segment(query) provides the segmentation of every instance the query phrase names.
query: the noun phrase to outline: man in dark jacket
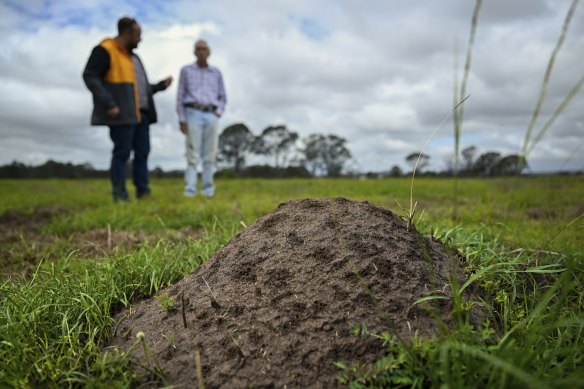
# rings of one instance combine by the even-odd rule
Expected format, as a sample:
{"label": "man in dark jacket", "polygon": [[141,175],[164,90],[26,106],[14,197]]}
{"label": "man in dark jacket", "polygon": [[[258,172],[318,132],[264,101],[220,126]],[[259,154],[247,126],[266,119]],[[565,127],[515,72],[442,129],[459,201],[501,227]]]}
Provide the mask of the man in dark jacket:
{"label": "man in dark jacket", "polygon": [[134,152],[132,171],[137,199],[149,195],[147,158],[150,151],[149,125],[158,121],[152,94],[167,89],[173,80],[170,76],[156,84],[149,84],[142,62],[134,52],[141,40],[141,27],[135,19],[123,16],[118,22],[118,35],[114,38],[106,38],[93,49],[83,73],[84,82],[93,95],[94,108],[91,119],[91,125],[107,125],[114,145],[111,162],[110,175],[114,200],[127,200],[128,194],[126,187],[126,165],[132,151]]}

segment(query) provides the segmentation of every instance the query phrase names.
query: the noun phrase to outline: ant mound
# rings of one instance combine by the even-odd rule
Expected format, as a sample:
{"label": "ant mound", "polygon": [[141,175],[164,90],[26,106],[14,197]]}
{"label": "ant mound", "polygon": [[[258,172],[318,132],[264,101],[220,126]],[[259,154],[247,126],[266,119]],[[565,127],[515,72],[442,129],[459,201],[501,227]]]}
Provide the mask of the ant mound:
{"label": "ant mound", "polygon": [[[158,298],[141,301],[115,316],[118,326],[110,345],[126,350],[135,345],[131,352],[143,365],[160,366],[170,383],[182,387],[194,387],[198,379],[197,366],[201,368],[204,384],[209,388],[270,387],[336,387],[336,375],[342,373],[333,363],[371,362],[385,354],[382,342],[373,336],[357,338],[351,331],[353,326],[365,323],[371,332],[385,331],[407,339],[416,332],[420,335],[431,336],[437,333],[436,317],[450,324],[450,304],[433,304],[431,314],[425,304],[414,304],[419,298],[438,293],[450,295],[448,286],[451,273],[460,276],[460,270],[451,266],[456,263],[440,242],[422,236],[402,219],[389,211],[367,203],[338,199],[305,199],[285,203],[233,238],[195,272],[160,293]],[[137,345],[136,334],[142,331],[149,352],[145,356],[143,345]]]}

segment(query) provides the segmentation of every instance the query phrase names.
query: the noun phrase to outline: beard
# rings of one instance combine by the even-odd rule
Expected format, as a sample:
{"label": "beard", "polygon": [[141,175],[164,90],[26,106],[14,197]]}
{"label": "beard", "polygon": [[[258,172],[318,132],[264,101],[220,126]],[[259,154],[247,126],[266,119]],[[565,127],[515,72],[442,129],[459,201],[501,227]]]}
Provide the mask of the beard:
{"label": "beard", "polygon": [[130,42],[127,47],[128,51],[131,52],[138,47],[138,43],[132,42]]}

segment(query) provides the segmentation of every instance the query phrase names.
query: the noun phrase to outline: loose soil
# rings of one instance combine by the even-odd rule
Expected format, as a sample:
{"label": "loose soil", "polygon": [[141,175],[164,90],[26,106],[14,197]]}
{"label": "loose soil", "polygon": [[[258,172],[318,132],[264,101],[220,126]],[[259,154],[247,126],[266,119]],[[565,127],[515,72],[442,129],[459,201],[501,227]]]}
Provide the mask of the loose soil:
{"label": "loose soil", "polygon": [[161,232],[148,234],[143,231],[113,231],[103,228],[79,233],[73,233],[69,239],[70,244],[77,248],[76,256],[85,257],[97,257],[110,254],[117,250],[122,250],[126,252],[130,252],[138,250],[142,245],[151,242],[155,242],[161,239],[176,243],[183,242],[188,239],[197,240],[202,238],[202,231],[189,228],[184,228],[176,231],[170,230],[166,230]]}
{"label": "loose soil", "polygon": [[449,255],[441,242],[423,237],[402,219],[389,211],[367,203],[338,199],[307,199],[285,203],[236,236],[195,272],[162,292],[174,299],[177,310],[168,312],[160,298],[141,301],[117,314],[114,319],[118,323],[109,346],[127,350],[135,343],[138,332],[143,332],[149,351],[146,357],[142,345],[131,352],[143,364],[154,366],[156,360],[172,385],[188,388],[198,385],[194,350],[200,350],[203,380],[206,388],[270,388],[274,387],[323,388],[338,386],[335,377],[341,372],[332,363],[371,362],[385,354],[382,342],[373,337],[356,337],[350,333],[352,326],[364,322],[371,331],[388,331],[407,339],[414,333],[429,337],[437,333],[436,316],[450,324],[449,304],[435,305],[432,315],[415,300],[438,292],[449,296],[448,281],[450,273],[460,274],[454,254]]}

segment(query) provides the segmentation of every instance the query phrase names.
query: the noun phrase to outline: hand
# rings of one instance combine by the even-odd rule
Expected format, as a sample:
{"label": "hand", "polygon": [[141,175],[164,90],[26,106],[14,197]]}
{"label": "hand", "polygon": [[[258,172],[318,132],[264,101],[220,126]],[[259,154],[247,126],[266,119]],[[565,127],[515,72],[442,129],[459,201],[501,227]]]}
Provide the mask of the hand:
{"label": "hand", "polygon": [[188,126],[186,122],[181,122],[179,123],[180,127],[180,131],[185,135],[187,135],[188,131]]}
{"label": "hand", "polygon": [[164,87],[164,89],[168,88],[171,85],[173,78],[172,76],[168,76],[166,79],[162,80]]}
{"label": "hand", "polygon": [[116,106],[113,107],[108,109],[107,109],[106,113],[109,118],[112,119],[116,119],[119,115],[120,113],[120,109]]}

